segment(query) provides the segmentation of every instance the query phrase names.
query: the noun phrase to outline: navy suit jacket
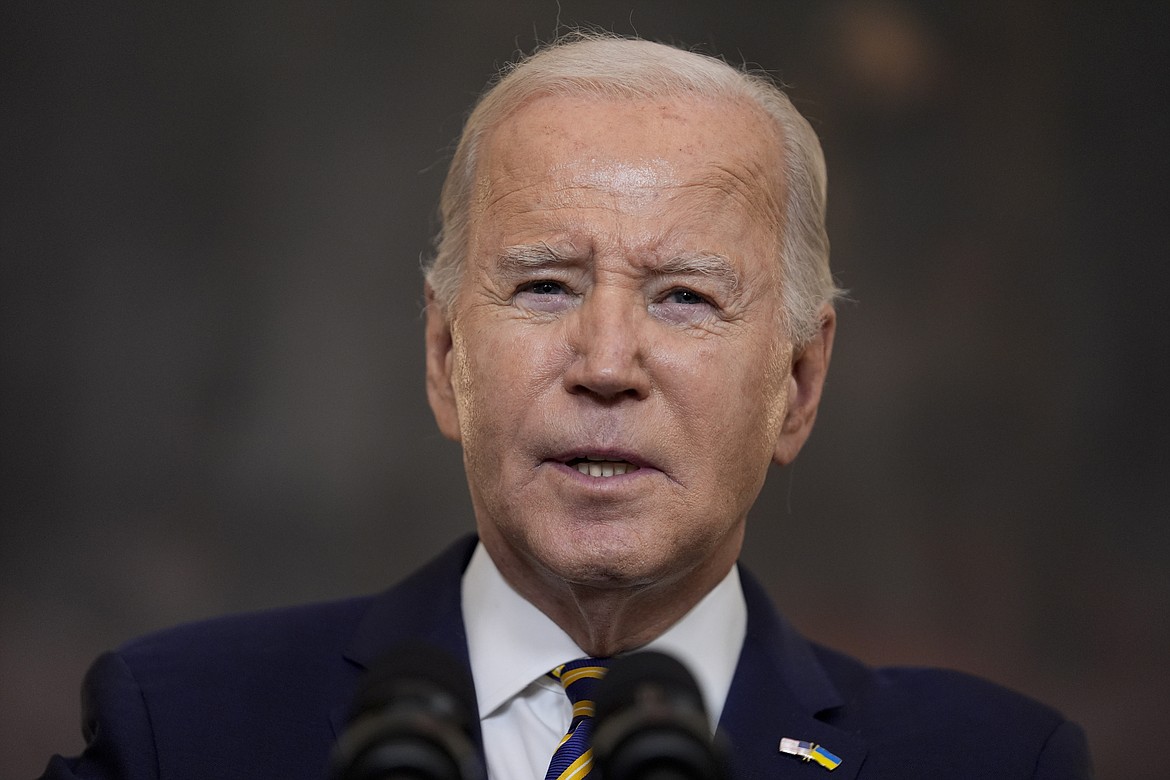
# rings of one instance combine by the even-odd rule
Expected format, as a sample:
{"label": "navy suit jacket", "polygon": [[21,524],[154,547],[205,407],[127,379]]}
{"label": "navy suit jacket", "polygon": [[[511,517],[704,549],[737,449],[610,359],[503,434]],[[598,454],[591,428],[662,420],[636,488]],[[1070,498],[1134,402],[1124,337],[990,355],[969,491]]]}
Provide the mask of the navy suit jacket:
{"label": "navy suit jacket", "polygon": [[[88,747],[79,758],[53,757],[43,777],[58,780],[77,778],[157,778],[325,780],[330,754],[363,671],[397,644],[422,641],[468,663],[460,602],[460,579],[475,542],[462,541],[402,583],[380,595],[213,620],[175,628],[134,641],[96,660],[83,685],[83,729]],[[829,778],[826,768],[777,751],[782,736],[819,743],[842,759],[830,780],[942,778],[1090,778],[1086,741],[1080,728],[1045,706],[981,680],[955,672],[917,669],[872,669],[851,658],[806,641],[777,614],[761,587],[744,571],[743,586],[748,608],[747,636],[720,724],[730,743],[735,780],[774,778]]]}

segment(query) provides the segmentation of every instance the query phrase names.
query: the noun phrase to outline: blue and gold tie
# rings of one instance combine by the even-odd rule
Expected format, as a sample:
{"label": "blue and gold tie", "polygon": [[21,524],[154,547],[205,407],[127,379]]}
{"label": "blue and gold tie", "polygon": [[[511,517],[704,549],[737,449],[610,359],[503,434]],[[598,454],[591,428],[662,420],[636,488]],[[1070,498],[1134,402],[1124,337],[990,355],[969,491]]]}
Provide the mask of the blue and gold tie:
{"label": "blue and gold tie", "polygon": [[567,733],[555,752],[545,776],[545,780],[583,780],[589,776],[593,762],[590,739],[593,723],[594,706],[593,695],[596,685],[606,672],[609,659],[583,658],[560,666],[548,674],[559,680],[572,704],[572,720]]}

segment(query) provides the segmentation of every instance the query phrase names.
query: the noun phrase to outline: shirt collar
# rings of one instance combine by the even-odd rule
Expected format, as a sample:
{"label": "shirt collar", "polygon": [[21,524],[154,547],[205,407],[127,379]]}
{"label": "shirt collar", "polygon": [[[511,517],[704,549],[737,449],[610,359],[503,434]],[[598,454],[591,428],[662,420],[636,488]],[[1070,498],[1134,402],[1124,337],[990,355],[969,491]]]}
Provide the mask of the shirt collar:
{"label": "shirt collar", "polygon": [[[481,719],[488,716],[551,669],[567,661],[586,655],[559,626],[514,590],[502,576],[481,542],[476,548],[462,578],[462,606],[471,666]],[[734,565],[724,579],[672,627],[642,648],[663,651],[679,659],[694,674],[714,729],[726,699],[746,633],[747,612],[737,569]]]}

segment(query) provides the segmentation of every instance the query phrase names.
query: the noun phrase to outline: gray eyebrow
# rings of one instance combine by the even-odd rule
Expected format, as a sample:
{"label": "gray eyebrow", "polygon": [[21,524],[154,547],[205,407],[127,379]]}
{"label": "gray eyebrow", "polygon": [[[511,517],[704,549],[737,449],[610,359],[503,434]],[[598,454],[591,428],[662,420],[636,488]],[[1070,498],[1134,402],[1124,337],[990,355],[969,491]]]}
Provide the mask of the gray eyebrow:
{"label": "gray eyebrow", "polygon": [[538,244],[524,245],[518,245],[504,248],[498,256],[499,268],[506,272],[511,272],[544,268],[566,264],[576,260],[571,254],[557,249],[544,242]]}
{"label": "gray eyebrow", "polygon": [[658,275],[696,275],[713,279],[730,291],[737,293],[742,290],[742,278],[729,258],[722,254],[703,252],[693,252],[672,257],[654,265],[652,270]]}

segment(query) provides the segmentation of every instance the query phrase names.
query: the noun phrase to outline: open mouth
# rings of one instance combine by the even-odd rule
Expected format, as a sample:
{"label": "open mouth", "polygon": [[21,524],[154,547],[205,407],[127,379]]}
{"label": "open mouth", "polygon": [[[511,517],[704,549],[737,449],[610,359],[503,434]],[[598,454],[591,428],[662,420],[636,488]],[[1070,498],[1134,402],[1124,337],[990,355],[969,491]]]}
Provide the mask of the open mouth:
{"label": "open mouth", "polygon": [[586,456],[570,459],[566,463],[569,467],[574,468],[584,475],[596,478],[610,477],[623,475],[638,470],[638,466],[627,461],[619,460],[611,460]]}

